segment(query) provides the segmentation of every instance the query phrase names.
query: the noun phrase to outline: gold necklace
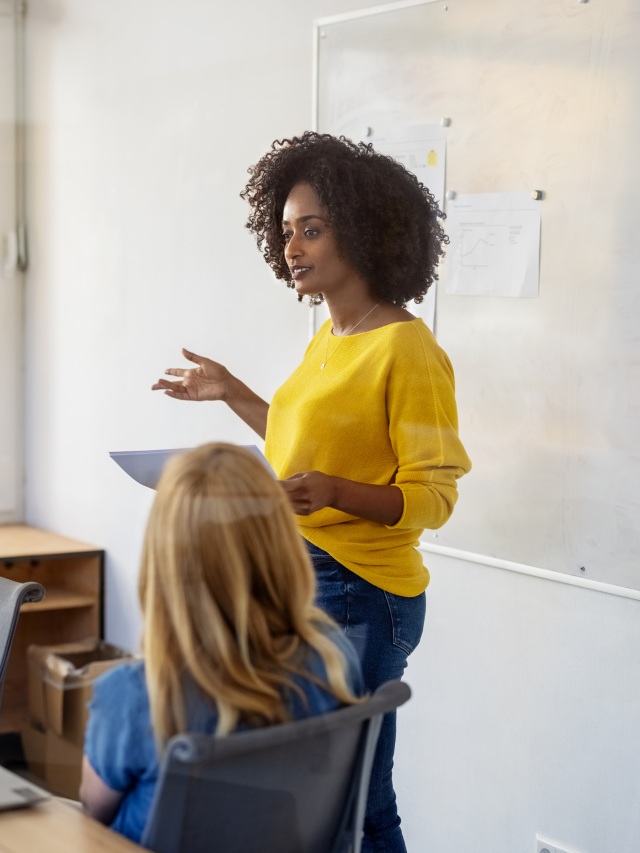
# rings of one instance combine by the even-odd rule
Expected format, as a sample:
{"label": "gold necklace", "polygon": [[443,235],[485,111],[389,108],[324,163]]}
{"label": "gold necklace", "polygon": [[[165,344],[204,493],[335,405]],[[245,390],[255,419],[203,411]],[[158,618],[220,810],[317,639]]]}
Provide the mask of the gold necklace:
{"label": "gold necklace", "polygon": [[353,326],[343,335],[341,336],[335,349],[329,355],[329,343],[334,331],[333,325],[327,339],[327,344],[325,352],[325,357],[323,362],[320,366],[320,370],[324,369],[329,359],[337,350],[345,336],[349,336],[384,300],[383,298],[371,309]]}

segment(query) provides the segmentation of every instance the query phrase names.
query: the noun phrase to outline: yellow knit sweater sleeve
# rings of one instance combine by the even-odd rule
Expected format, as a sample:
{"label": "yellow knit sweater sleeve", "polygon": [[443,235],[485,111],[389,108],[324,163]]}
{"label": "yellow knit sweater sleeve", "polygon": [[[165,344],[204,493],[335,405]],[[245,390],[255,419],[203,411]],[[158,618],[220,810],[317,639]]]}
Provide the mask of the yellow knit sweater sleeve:
{"label": "yellow knit sweater sleeve", "polygon": [[393,367],[388,373],[387,390],[389,434],[398,465],[393,482],[402,490],[404,498],[404,511],[395,528],[440,528],[449,518],[457,500],[457,479],[470,470],[471,464],[459,438],[453,371],[448,357],[435,342],[425,325],[412,327],[396,343]]}

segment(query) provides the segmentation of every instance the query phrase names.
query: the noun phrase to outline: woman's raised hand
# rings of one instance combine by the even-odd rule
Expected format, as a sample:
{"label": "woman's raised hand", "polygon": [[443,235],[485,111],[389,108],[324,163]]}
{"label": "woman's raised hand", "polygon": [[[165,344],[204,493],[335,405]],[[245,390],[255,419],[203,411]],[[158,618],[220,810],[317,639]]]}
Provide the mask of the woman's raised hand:
{"label": "woman's raised hand", "polygon": [[195,364],[194,368],[185,369],[179,368],[169,368],[164,373],[168,375],[181,377],[180,381],[172,381],[165,379],[160,379],[152,386],[152,390],[162,390],[169,396],[180,400],[203,401],[225,400],[231,375],[224,366],[207,358],[198,355],[183,348],[182,352],[185,358]]}

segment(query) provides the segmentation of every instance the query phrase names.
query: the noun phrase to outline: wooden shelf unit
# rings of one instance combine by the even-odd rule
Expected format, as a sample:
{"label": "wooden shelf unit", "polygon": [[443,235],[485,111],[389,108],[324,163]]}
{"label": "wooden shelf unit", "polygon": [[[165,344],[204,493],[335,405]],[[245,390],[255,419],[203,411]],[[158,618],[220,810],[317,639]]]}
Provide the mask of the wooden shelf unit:
{"label": "wooden shelf unit", "polygon": [[24,525],[0,525],[0,575],[19,582],[36,581],[45,586],[45,599],[22,606],[7,672],[0,716],[0,734],[19,730],[26,719],[27,687],[27,649],[30,644],[54,645],[92,638],[103,639],[103,607],[104,551],[91,545]]}

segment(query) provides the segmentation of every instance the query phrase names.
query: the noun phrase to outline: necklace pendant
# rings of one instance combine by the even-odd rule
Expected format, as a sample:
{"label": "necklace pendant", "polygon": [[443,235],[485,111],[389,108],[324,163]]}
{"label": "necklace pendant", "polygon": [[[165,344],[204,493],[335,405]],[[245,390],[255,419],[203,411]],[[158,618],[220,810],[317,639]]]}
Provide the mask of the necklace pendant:
{"label": "necklace pendant", "polygon": [[321,364],[320,369],[323,370],[325,366],[325,363],[327,362],[325,362]]}

